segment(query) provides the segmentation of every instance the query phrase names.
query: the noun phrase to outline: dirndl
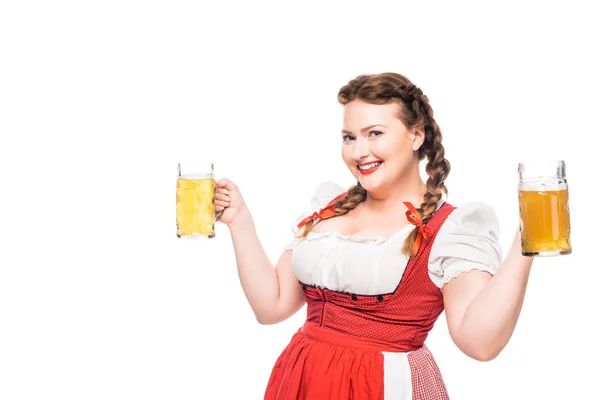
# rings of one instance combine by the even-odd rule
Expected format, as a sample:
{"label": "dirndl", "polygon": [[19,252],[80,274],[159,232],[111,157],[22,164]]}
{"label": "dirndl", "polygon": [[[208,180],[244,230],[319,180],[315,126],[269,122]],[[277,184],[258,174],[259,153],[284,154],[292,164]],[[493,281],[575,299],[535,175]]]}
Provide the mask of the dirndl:
{"label": "dirndl", "polygon": [[396,347],[381,342],[337,332],[307,321],[293,336],[290,342],[278,358],[273,368],[264,396],[264,400],[435,400],[445,400],[449,398],[438,367],[431,353],[425,345],[411,351],[401,351]]}

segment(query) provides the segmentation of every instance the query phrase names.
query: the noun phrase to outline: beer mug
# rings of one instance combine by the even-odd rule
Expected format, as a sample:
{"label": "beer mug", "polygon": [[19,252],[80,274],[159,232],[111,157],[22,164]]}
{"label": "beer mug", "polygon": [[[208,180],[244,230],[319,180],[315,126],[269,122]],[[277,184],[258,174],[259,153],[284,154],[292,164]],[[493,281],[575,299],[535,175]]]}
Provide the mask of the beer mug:
{"label": "beer mug", "polygon": [[568,188],[566,178],[564,161],[530,162],[520,163],[518,168],[519,178],[519,205],[522,254],[526,256],[544,256],[565,255],[571,253],[570,230],[570,215],[568,203]]}
{"label": "beer mug", "polygon": [[176,187],[176,214],[177,238],[211,238],[215,237],[215,207],[214,202],[215,194],[214,163],[179,163]]}

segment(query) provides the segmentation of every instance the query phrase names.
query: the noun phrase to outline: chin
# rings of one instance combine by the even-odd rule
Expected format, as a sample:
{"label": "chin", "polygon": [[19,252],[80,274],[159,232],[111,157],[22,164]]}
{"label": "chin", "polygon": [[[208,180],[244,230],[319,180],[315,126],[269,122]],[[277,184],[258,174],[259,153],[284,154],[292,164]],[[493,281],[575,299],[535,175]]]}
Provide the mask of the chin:
{"label": "chin", "polygon": [[380,179],[367,177],[366,178],[361,176],[358,180],[363,188],[368,191],[372,191],[375,190],[380,187],[383,183],[384,182]]}

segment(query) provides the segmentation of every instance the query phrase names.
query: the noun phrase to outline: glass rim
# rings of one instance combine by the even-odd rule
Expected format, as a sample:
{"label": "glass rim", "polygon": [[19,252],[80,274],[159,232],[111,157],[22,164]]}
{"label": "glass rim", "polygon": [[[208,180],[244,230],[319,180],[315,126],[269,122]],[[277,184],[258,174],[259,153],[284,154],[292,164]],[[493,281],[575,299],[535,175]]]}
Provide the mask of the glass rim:
{"label": "glass rim", "polygon": [[177,165],[180,166],[212,166],[213,166],[213,168],[215,163],[212,161],[185,161],[183,162],[178,162]]}
{"label": "glass rim", "polygon": [[533,159],[529,160],[522,160],[517,164],[526,166],[528,165],[532,166],[558,164],[565,164],[565,161],[561,159],[546,159],[548,160],[540,159]]}
{"label": "glass rim", "polygon": [[518,163],[518,174],[521,180],[542,179],[566,179],[566,165],[564,160],[531,160],[529,161],[523,161]]}
{"label": "glass rim", "polygon": [[207,161],[205,162],[183,162],[177,163],[177,176],[180,177],[186,176],[199,177],[214,177],[214,162]]}

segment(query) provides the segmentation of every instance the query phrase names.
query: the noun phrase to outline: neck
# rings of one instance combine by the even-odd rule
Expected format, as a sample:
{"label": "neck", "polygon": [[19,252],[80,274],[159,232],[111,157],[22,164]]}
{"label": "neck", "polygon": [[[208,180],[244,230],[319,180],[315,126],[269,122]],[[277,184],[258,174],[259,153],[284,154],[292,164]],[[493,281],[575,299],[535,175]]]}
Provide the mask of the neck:
{"label": "neck", "polygon": [[403,202],[410,202],[418,209],[423,201],[423,197],[426,192],[426,185],[417,172],[408,174],[412,178],[399,181],[397,181],[381,187],[376,190],[367,192],[367,197],[365,201],[365,208],[378,212],[383,211],[387,211],[398,208],[403,210],[407,209]]}

